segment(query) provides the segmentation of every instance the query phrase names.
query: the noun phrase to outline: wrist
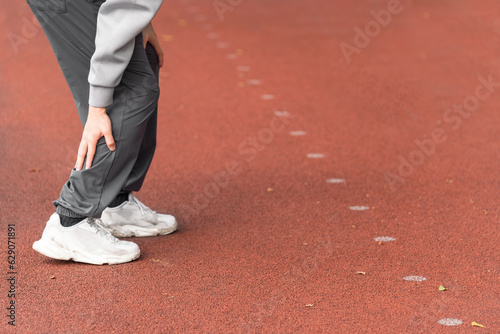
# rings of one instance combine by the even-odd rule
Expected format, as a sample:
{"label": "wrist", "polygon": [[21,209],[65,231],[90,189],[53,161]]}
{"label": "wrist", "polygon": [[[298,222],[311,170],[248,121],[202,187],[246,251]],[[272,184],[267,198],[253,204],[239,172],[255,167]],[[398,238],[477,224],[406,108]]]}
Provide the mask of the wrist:
{"label": "wrist", "polygon": [[89,106],[89,113],[103,114],[104,113],[105,115],[106,111],[106,108],[102,107],[97,107]]}

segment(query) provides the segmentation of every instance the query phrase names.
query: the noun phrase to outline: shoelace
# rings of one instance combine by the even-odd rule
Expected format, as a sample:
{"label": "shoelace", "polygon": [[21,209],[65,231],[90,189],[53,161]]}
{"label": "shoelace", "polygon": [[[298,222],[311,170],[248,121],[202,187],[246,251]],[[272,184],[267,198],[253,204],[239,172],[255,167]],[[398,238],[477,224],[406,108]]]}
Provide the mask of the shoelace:
{"label": "shoelace", "polygon": [[95,230],[97,234],[111,242],[115,242],[119,241],[118,239],[114,237],[111,233],[103,228],[103,227],[96,223],[96,220],[101,220],[99,219],[93,218],[89,218],[88,220],[88,224]]}
{"label": "shoelace", "polygon": [[131,196],[133,200],[134,203],[138,206],[140,210],[142,215],[145,216],[146,214],[155,215],[156,213],[156,212],[152,210],[144,204],[138,200],[135,196]]}

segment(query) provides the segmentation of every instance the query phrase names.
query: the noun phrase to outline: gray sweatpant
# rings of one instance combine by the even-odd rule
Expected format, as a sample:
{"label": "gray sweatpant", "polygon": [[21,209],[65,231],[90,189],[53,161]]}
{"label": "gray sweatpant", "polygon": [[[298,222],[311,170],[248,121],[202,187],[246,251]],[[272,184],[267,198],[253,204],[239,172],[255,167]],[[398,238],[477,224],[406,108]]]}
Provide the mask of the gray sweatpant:
{"label": "gray sweatpant", "polygon": [[[120,84],[115,88],[112,105],[107,106],[106,111],[111,120],[113,137],[116,143],[116,150],[112,152],[108,148],[103,137],[98,142],[92,168],[77,171],[73,169],[67,182],[63,187],[59,198],[54,202],[58,213],[71,217],[100,217],[102,212],[121,191],[138,191],[141,187],[153,157],[156,145],[157,105],[159,96],[158,75],[158,59],[154,50],[148,43],[146,51],[142,43],[142,34],[136,37],[134,51],[130,62],[124,73]],[[42,27],[52,47],[74,99],[81,122],[85,125],[88,113],[89,88],[88,77],[90,66],[90,61],[95,49],[94,39],[96,34],[97,14],[103,0],[27,0],[31,8]]]}

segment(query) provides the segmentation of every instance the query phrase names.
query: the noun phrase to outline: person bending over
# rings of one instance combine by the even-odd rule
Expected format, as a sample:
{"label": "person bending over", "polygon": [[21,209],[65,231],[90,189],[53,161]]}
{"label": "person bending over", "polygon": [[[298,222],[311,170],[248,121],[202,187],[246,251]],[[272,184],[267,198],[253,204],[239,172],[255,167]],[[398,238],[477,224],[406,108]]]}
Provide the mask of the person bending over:
{"label": "person bending over", "polygon": [[158,79],[159,69],[163,63],[163,54],[151,22],[162,4],[162,0],[26,0],[42,27],[51,45],[74,99],[80,120],[84,126],[83,134],[78,151],[76,165],[62,189],[59,197],[54,203],[56,210],[47,223],[41,238],[32,245],[36,251],[50,258],[96,264],[116,264],[131,261],[139,257],[141,251],[135,243],[116,239],[120,237],[164,235],[177,230],[177,220],[172,216],[154,212],[138,200],[132,193],[140,190],[153,157],[156,145],[157,112],[159,93]]}

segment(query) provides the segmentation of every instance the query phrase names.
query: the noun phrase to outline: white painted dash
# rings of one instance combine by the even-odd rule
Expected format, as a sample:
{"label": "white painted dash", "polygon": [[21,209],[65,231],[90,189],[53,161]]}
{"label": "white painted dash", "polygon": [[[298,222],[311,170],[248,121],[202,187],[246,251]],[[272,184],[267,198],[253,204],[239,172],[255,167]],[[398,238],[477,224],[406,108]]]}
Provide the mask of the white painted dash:
{"label": "white painted dash", "polygon": [[344,181],[346,180],[339,178],[332,178],[325,181],[328,183],[337,184],[346,182]]}
{"label": "white painted dash", "polygon": [[197,22],[202,22],[207,20],[207,16],[203,14],[199,14],[194,16],[194,20]]}
{"label": "white painted dash", "polygon": [[191,14],[197,13],[199,10],[197,6],[190,6],[187,8],[187,12]]}
{"label": "white painted dash", "polygon": [[272,94],[263,94],[261,97],[261,99],[266,100],[272,100],[276,97]]}
{"label": "white painted dash", "polygon": [[305,136],[307,133],[304,131],[291,131],[288,133],[292,136]]}
{"label": "white painted dash", "polygon": [[240,66],[238,66],[237,69],[238,72],[246,72],[250,71],[251,67],[250,69],[250,66],[242,65]]}
{"label": "white painted dash", "polygon": [[355,211],[362,211],[369,210],[369,207],[367,206],[350,206],[349,209]]}
{"label": "white painted dash", "polygon": [[219,39],[220,37],[221,36],[217,33],[210,32],[212,33],[208,33],[207,36],[210,39]]}
{"label": "white painted dash", "polygon": [[279,117],[289,117],[292,115],[287,111],[275,111],[274,114]]}
{"label": "white painted dash", "polygon": [[422,276],[407,276],[403,277],[403,279],[409,281],[413,281],[418,282],[427,280],[426,279],[426,278]]}
{"label": "white painted dash", "polygon": [[461,319],[449,318],[443,318],[445,319],[440,319],[438,322],[439,324],[447,326],[457,326],[463,324],[463,322]]}
{"label": "white painted dash", "polygon": [[216,45],[217,48],[224,49],[229,47],[229,43],[225,42],[217,42]]}
{"label": "white painted dash", "polygon": [[308,155],[307,153],[307,158],[316,159],[324,158],[325,155],[321,153],[309,153]]}
{"label": "white painted dash", "polygon": [[258,79],[251,79],[247,81],[247,84],[252,85],[261,85],[262,83],[262,81]]}
{"label": "white painted dash", "polygon": [[375,237],[374,240],[378,242],[386,242],[395,241],[396,239],[392,237],[382,236],[378,236],[380,237]]}

